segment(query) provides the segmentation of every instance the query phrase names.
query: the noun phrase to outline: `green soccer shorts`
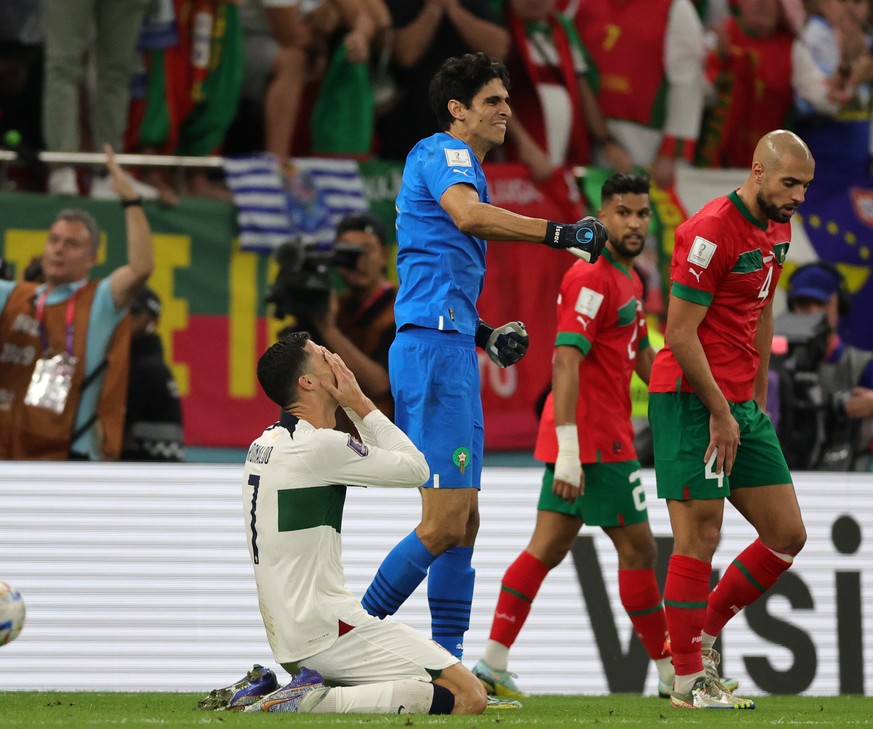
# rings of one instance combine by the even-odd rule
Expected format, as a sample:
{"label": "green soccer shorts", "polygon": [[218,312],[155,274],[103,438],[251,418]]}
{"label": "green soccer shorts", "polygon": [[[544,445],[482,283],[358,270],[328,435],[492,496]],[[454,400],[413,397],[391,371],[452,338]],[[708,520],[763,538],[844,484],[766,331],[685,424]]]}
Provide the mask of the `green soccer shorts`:
{"label": "green soccer shorts", "polygon": [[538,507],[539,510],[556,512],[580,519],[587,525],[605,527],[617,527],[644,522],[648,520],[644,489],[641,479],[640,463],[635,460],[620,462],[584,464],[585,493],[571,504],[555,495],[552,490],[554,478],[554,464],[546,464]]}
{"label": "green soccer shorts", "polygon": [[695,393],[651,393],[649,397],[649,419],[653,435],[658,498],[683,500],[725,498],[729,497],[732,489],[793,483],[772,422],[754,400],[738,403],[729,403],[731,412],[739,425],[740,443],[730,476],[715,473],[715,454],[705,463],[703,458],[710,441],[709,421],[710,413]]}

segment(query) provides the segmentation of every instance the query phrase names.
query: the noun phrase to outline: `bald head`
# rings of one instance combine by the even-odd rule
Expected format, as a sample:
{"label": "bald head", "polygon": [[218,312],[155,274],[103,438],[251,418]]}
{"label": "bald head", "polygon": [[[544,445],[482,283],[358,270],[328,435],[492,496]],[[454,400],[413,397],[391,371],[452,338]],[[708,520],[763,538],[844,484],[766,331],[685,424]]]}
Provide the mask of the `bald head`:
{"label": "bald head", "polygon": [[810,150],[804,141],[796,134],[787,130],[774,130],[762,137],[755,148],[753,163],[758,163],[766,170],[780,167],[785,160],[790,157],[798,161],[812,163],[813,159]]}
{"label": "bald head", "polygon": [[788,222],[805,197],[806,191],[813,178],[815,165],[811,152],[803,140],[792,132],[785,130],[775,130],[763,136],[756,146],[749,176],[739,193],[755,217],[762,221]]}

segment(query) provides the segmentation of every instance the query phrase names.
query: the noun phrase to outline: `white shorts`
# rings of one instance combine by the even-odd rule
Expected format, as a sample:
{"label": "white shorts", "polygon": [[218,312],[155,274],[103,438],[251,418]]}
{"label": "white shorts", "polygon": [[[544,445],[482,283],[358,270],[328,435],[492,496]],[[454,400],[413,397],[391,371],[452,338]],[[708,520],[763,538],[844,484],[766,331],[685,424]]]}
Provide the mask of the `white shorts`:
{"label": "white shorts", "polygon": [[[438,677],[441,671],[459,662],[457,658],[440,646],[405,624],[373,618],[338,638],[331,647],[299,662],[302,666],[320,673],[327,682],[342,685],[358,685],[379,682],[414,679],[429,682]],[[283,668],[291,673],[294,667],[283,664]]]}

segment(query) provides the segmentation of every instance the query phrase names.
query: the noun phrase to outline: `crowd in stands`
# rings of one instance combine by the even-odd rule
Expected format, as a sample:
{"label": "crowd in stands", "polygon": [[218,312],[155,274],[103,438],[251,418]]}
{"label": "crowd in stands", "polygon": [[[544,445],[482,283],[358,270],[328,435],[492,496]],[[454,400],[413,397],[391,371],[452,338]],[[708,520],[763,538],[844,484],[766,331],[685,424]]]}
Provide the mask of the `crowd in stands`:
{"label": "crowd in stands", "polygon": [[[515,120],[507,143],[494,160],[520,160],[529,166],[534,179],[546,179],[560,166],[594,164],[628,172],[632,167],[648,168],[656,185],[669,186],[679,164],[713,167],[745,166],[756,140],[769,129],[787,127],[802,133],[819,159],[821,146],[851,164],[868,164],[872,66],[870,0],[41,0],[6,0],[0,9],[0,129],[8,146],[69,152],[99,150],[107,143],[117,150],[197,156],[269,151],[283,164],[292,156],[374,157],[402,161],[414,142],[436,130],[428,99],[428,82],[443,58],[477,50],[505,60],[510,67]],[[226,187],[200,169],[183,179],[151,168],[137,171],[139,193],[174,205],[182,194],[231,199]],[[113,196],[108,179],[71,166],[54,166],[48,175],[23,175],[18,186],[63,195]]]}
{"label": "crowd in stands", "polygon": [[[33,160],[32,151],[85,152],[105,149],[197,157],[268,152],[291,177],[294,157],[330,156],[402,162],[416,141],[438,130],[428,96],[430,79],[446,57],[480,51],[505,61],[510,73],[513,116],[504,145],[493,150],[488,162],[523,162],[536,182],[565,174],[568,167],[592,165],[622,172],[645,171],[657,188],[670,187],[679,166],[746,167],[758,139],[775,128],[795,129],[808,144],[821,169],[868,173],[871,148],[871,84],[873,80],[873,18],[870,0],[5,0],[0,6],[0,142]],[[59,164],[7,169],[8,187],[63,196],[119,197],[111,175],[83,165]],[[233,200],[217,169],[134,168],[129,194],[175,206],[183,194]],[[140,310],[145,337],[137,346],[158,351],[153,331],[161,305],[154,296]],[[371,269],[380,290],[387,290],[385,238],[377,236]],[[660,289],[658,263],[644,253],[637,265],[655,299]],[[169,407],[178,412],[178,395],[163,371],[158,379],[170,384]],[[649,314],[664,313],[647,298]]]}

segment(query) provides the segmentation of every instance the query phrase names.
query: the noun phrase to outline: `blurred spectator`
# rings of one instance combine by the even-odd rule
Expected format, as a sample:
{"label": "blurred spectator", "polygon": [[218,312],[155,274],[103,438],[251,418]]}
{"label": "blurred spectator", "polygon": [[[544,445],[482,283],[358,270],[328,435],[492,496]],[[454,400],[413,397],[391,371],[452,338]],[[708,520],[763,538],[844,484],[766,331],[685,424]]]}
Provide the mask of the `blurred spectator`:
{"label": "blurred spectator", "polygon": [[493,58],[506,58],[510,44],[510,35],[493,9],[490,0],[387,0],[394,28],[393,47],[394,72],[397,84],[397,94],[392,108],[377,119],[377,132],[380,142],[379,157],[402,161],[419,140],[438,131],[428,95],[430,80],[446,58],[481,51]]}
{"label": "blurred spectator", "polygon": [[[107,143],[115,150],[122,150],[129,98],[129,83],[134,66],[136,41],[148,0],[42,0],[45,47],[45,76],[43,93],[42,126],[46,148],[51,151],[73,152],[81,150],[80,97],[86,66],[86,51],[92,49],[96,75],[96,85],[91,96],[93,103],[93,115],[90,127],[94,145],[99,150]],[[71,165],[53,169],[49,176],[48,191],[52,194],[75,195],[79,193],[75,169]],[[118,199],[110,176],[98,176],[92,181],[91,196],[99,198]],[[156,197],[156,191],[138,183],[137,190],[141,196]]]}
{"label": "blurred spectator", "polygon": [[130,306],[131,332],[130,372],[128,388],[124,443],[121,460],[184,462],[182,412],[177,385],[166,362],[160,337],[156,332],[161,312],[161,300],[150,288],[144,288],[135,298]]}
{"label": "blurred spectator", "polygon": [[[380,47],[391,24],[391,18],[383,0],[335,0],[340,12],[334,12],[327,29],[334,35],[328,44],[326,57],[327,65],[320,83],[310,121],[311,149],[314,155],[368,156],[372,152],[375,106],[371,73]],[[325,3],[324,8],[332,8],[331,3]]]}
{"label": "blurred spectator", "polygon": [[507,129],[509,141],[505,148],[507,153],[518,158],[529,166],[536,181],[549,178],[555,169],[567,165],[591,164],[591,146],[599,148],[609,166],[621,172],[629,172],[631,163],[628,153],[610,133],[589,80],[590,73],[581,42],[572,23],[556,12],[556,0],[509,0],[506,7],[506,21],[512,37],[512,46],[507,63],[513,83],[511,91],[513,118]]}
{"label": "blurred spectator", "polygon": [[250,104],[257,108],[257,117],[262,120],[263,136],[262,147],[283,162],[289,155],[297,121],[303,90],[307,82],[307,64],[312,32],[302,14],[298,0],[243,0],[240,10],[244,41],[245,65],[241,105]]}
{"label": "blurred spectator", "polygon": [[[241,111],[242,118],[256,118],[263,127],[263,141],[258,147],[272,153],[283,163],[291,153],[296,131],[312,106],[302,103],[308,84],[312,85],[317,113],[326,118],[313,119],[312,143],[314,152],[357,153],[358,149],[344,148],[350,128],[368,151],[371,144],[373,107],[368,62],[390,24],[390,16],[382,0],[343,0],[303,2],[299,0],[244,0],[241,8],[246,64]],[[361,114],[359,104],[350,112],[347,105],[354,102],[355,88],[362,89],[367,107]],[[329,148],[338,137],[339,149]],[[253,137],[245,129],[234,132]]]}
{"label": "blurred spectator", "polygon": [[735,0],[692,0],[695,7],[705,29],[707,30],[717,26],[730,16],[731,12],[731,5]]}
{"label": "blurred spectator", "polygon": [[847,75],[851,65],[870,49],[870,37],[866,31],[870,7],[869,0],[853,0],[847,3],[840,0],[807,0],[808,15],[802,29],[801,36],[818,67],[830,78],[838,71],[844,71]]}
{"label": "blurred spectator", "polygon": [[775,320],[775,333],[787,338],[787,344],[777,348],[784,353],[773,361],[772,366],[779,374],[780,438],[788,462],[796,467],[820,470],[867,470],[872,466],[870,449],[873,444],[873,352],[863,351],[844,343],[837,333],[840,318],[848,315],[849,297],[844,280],[838,269],[827,262],[819,261],[799,267],[788,282],[788,312]]}
{"label": "blurred spectator", "polygon": [[[347,288],[342,294],[331,294],[331,303],[325,315],[314,320],[313,338],[340,356],[355,375],[363,391],[389,419],[393,419],[394,408],[388,374],[388,352],[395,336],[394,304],[397,288],[386,279],[390,251],[384,226],[378,219],[366,212],[348,215],[337,224],[336,245],[345,250],[341,256],[348,259],[345,264],[339,266],[340,277]],[[339,427],[351,425],[338,414]]]}
{"label": "blurred spectator", "polygon": [[709,167],[744,167],[752,155],[759,139],[770,130],[792,126],[790,116],[796,95],[806,98],[817,111],[831,115],[838,107],[832,99],[827,78],[815,64],[806,46],[796,37],[791,14],[784,9],[792,4],[782,0],[736,0],[736,14],[716,30],[714,45],[708,56],[706,68],[707,79],[712,87],[713,102],[708,107],[701,132],[697,163]]}
{"label": "blurred spectator", "polygon": [[[144,108],[139,111],[136,128],[131,130],[132,145],[143,151],[194,156],[207,156],[219,150],[236,112],[243,76],[243,39],[237,0],[172,0],[174,42],[167,47],[152,48],[145,53],[147,88]],[[188,174],[186,192],[192,195],[232,201],[230,192],[211,180],[204,170],[195,170]],[[171,204],[178,202],[178,195],[172,182],[161,170],[153,169],[146,179],[159,190],[162,201]],[[159,5],[160,12],[169,11],[169,5]]]}
{"label": "blurred spectator", "polygon": [[[568,6],[584,46],[592,55],[598,75],[598,99],[611,133],[628,151],[634,164],[651,168],[652,181],[660,187],[670,186],[674,180],[676,163],[692,161],[702,115],[704,94],[702,60],[704,56],[703,28],[691,0],[582,0]],[[597,161],[605,165],[606,160],[601,151]]]}
{"label": "blurred spectator", "polygon": [[43,144],[41,130],[41,103],[43,70],[42,27],[39,0],[5,0],[0,6],[0,145],[12,148],[41,148]]}
{"label": "blurred spectator", "polygon": [[870,145],[871,95],[869,82],[853,78],[853,71],[861,65],[870,51],[871,37],[866,26],[870,10],[870,0],[854,0],[848,3],[837,0],[808,0],[810,14],[802,32],[802,38],[814,61],[822,73],[829,78],[841,107],[835,117],[818,113],[814,105],[801,96],[797,101],[799,115],[795,128],[808,144],[820,165],[834,165],[846,172],[853,168],[862,173],[866,170]]}
{"label": "blurred spectator", "polygon": [[116,460],[121,451],[130,348],[127,309],[154,269],[151,235],[148,221],[133,183],[115,161],[111,148],[106,147],[108,165],[115,191],[122,200],[127,230],[127,262],[100,281],[88,282],[88,274],[96,263],[101,234],[94,218],[85,211],[69,209],[60,212],[49,230],[42,259],[44,283],[0,281],[0,384],[0,459],[92,460]]}

